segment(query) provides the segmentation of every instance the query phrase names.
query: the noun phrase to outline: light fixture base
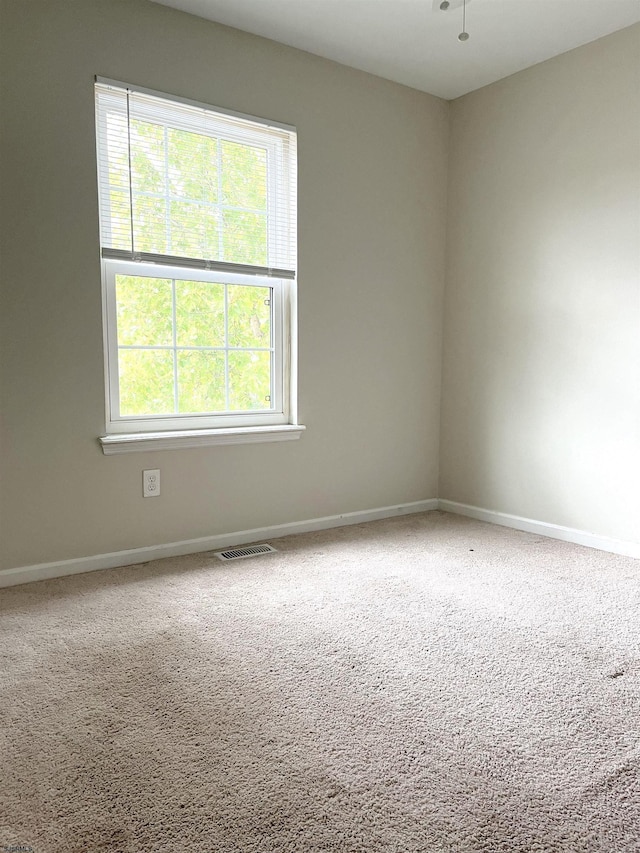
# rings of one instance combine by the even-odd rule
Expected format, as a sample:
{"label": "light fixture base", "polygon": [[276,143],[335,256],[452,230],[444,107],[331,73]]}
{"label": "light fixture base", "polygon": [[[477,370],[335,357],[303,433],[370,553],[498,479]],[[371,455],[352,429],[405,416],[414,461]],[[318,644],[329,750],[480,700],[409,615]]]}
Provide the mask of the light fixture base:
{"label": "light fixture base", "polygon": [[[445,11],[449,14],[463,7],[463,0],[432,0],[432,13],[441,17]],[[468,7],[471,3],[475,3],[475,0],[466,0],[466,6]],[[442,3],[449,3],[446,9],[441,8]]]}

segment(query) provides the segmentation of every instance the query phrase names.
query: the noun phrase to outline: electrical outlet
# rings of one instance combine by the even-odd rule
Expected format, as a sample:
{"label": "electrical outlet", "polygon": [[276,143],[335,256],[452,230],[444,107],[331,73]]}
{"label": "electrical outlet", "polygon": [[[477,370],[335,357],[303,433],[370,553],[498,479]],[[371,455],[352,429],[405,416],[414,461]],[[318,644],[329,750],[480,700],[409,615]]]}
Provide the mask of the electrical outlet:
{"label": "electrical outlet", "polygon": [[160,469],[150,469],[148,470],[143,470],[143,497],[155,497],[160,495]]}

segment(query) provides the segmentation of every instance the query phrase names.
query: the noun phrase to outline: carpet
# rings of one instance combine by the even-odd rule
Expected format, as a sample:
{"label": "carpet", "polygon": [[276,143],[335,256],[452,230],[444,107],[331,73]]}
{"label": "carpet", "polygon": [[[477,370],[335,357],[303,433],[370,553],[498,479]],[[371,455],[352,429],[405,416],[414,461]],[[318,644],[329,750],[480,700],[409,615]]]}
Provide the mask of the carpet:
{"label": "carpet", "polygon": [[435,511],[271,541],[279,552],[224,565],[207,553],[14,587],[1,592],[0,849],[55,853],[334,853],[638,853],[640,849],[640,562]]}

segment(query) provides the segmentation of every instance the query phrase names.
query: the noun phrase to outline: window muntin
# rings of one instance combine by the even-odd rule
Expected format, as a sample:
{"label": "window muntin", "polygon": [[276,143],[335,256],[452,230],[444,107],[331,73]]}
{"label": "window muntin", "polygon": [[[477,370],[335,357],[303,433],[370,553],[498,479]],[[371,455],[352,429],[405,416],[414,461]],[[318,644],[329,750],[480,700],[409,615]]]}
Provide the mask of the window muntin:
{"label": "window muntin", "polygon": [[295,131],[219,112],[202,105],[178,102],[159,95],[104,81],[96,84],[98,155],[107,367],[107,431],[149,431],[288,423],[290,408],[291,306],[295,274]]}

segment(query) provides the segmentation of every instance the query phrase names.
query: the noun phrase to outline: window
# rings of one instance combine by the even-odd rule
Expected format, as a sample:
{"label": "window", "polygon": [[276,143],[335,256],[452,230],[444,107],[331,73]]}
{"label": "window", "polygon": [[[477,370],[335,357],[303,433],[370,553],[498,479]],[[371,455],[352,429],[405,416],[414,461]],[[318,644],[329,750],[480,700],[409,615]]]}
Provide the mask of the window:
{"label": "window", "polygon": [[296,427],[292,392],[296,248],[296,135],[293,129],[100,79],[95,85],[107,392],[107,435],[101,439],[105,452],[122,452],[165,440],[164,446],[185,446],[178,439],[190,437],[192,442],[295,438],[303,427]]}

